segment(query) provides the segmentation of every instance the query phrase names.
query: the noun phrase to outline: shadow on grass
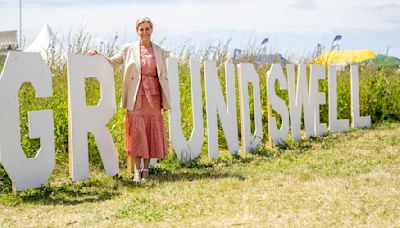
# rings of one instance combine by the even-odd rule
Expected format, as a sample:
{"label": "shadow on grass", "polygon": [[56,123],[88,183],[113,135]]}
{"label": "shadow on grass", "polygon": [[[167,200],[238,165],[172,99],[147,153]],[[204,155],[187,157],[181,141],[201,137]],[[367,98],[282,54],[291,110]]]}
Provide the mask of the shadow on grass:
{"label": "shadow on grass", "polygon": [[[54,204],[75,205],[85,203],[97,202],[112,199],[112,198],[121,194],[118,190],[118,186],[113,187],[111,186],[103,186],[99,183],[93,184],[77,183],[79,184],[65,183],[58,186],[45,186],[45,187],[27,190],[19,193],[17,197],[21,203],[28,203],[50,205]],[[90,179],[86,182],[91,182],[94,180]]]}
{"label": "shadow on grass", "polygon": [[246,179],[244,175],[237,174],[235,173],[222,171],[214,169],[214,168],[202,170],[191,170],[185,169],[174,171],[166,169],[159,168],[155,168],[150,171],[151,180],[161,183],[168,182],[180,182],[200,180],[220,179],[223,178],[231,178],[236,179],[242,181]]}
{"label": "shadow on grass", "polygon": [[101,201],[109,200],[122,194],[122,189],[127,188],[131,190],[134,188],[150,188],[157,187],[160,183],[171,182],[194,181],[196,180],[207,179],[234,178],[238,180],[245,180],[245,176],[229,172],[222,171],[217,169],[212,165],[203,164],[196,166],[201,168],[182,168],[178,169],[160,168],[159,167],[151,169],[151,177],[147,182],[140,184],[135,184],[129,176],[121,175],[113,177],[93,177],[87,180],[75,183],[69,182],[60,184],[59,186],[51,186],[51,183],[44,187],[22,191],[17,196],[13,196],[10,189],[0,194],[0,204],[10,205],[11,206],[20,204],[63,205],[75,205],[85,203],[93,203]]}
{"label": "shadow on grass", "polygon": [[68,205],[75,205],[85,203],[93,203],[101,201],[109,200],[122,194],[122,189],[127,188],[150,188],[157,187],[160,183],[190,181],[206,179],[234,178],[240,180],[245,180],[244,176],[229,172],[222,171],[216,168],[214,164],[197,164],[193,163],[184,165],[180,169],[162,168],[159,167],[151,169],[151,178],[146,183],[140,184],[135,184],[132,180],[129,175],[120,175],[113,177],[102,176],[98,177],[93,177],[87,180],[74,183],[70,181],[52,186],[51,182],[46,186],[19,192],[18,196],[13,196],[11,192],[11,185],[0,193],[0,204],[9,205],[11,206],[21,204],[59,205],[59,204]]}
{"label": "shadow on grass", "polygon": [[350,128],[347,134],[341,133],[342,132],[336,133],[328,133],[323,136],[303,138],[299,141],[293,141],[289,137],[286,144],[277,146],[275,147],[279,150],[285,151],[286,150],[292,150],[298,153],[303,153],[314,148],[315,145],[319,145],[323,149],[328,149],[333,147],[341,143],[344,137],[348,140],[354,140],[363,136],[367,132],[376,129],[372,128],[366,128],[362,129],[356,128]]}
{"label": "shadow on grass", "polygon": [[94,177],[87,180],[74,183],[66,177],[59,177],[56,184],[51,181],[43,187],[31,189],[19,192],[17,196],[14,196],[11,191],[12,187],[12,184],[10,179],[1,166],[0,169],[0,193],[0,204],[9,205],[17,205],[22,203],[26,203],[50,205],[62,204],[69,205],[73,205],[90,202],[97,202],[111,199],[113,197],[121,194],[118,190],[118,183],[112,178],[105,176]]}

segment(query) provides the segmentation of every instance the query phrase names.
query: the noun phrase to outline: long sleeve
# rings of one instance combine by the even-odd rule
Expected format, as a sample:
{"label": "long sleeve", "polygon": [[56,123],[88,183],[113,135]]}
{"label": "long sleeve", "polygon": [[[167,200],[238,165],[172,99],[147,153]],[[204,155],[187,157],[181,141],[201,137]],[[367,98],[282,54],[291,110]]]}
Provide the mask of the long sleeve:
{"label": "long sleeve", "polygon": [[118,52],[118,53],[111,57],[103,56],[111,65],[115,68],[123,64],[124,62],[124,57],[126,46],[123,46]]}

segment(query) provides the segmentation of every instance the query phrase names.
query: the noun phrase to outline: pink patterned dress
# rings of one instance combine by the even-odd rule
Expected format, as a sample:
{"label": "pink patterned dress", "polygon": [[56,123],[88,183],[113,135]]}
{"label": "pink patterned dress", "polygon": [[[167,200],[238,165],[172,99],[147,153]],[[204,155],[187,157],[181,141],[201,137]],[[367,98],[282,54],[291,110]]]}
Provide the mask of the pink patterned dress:
{"label": "pink patterned dress", "polygon": [[161,87],[158,78],[156,61],[152,47],[145,47],[141,45],[140,49],[141,71],[141,78],[135,104],[132,111],[127,110],[125,130],[126,132],[126,149],[129,155],[145,158],[163,158],[167,156],[167,147],[166,132],[162,114],[161,97]]}

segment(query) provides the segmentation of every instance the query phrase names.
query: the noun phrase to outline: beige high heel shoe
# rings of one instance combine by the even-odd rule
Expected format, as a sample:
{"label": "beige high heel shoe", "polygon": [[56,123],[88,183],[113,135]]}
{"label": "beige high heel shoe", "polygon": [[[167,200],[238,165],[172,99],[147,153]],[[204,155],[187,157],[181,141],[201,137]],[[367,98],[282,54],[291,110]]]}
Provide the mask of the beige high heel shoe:
{"label": "beige high heel shoe", "polygon": [[[149,169],[142,169],[141,174],[141,181],[145,181],[146,179],[149,175]],[[145,176],[144,174],[145,172]]]}

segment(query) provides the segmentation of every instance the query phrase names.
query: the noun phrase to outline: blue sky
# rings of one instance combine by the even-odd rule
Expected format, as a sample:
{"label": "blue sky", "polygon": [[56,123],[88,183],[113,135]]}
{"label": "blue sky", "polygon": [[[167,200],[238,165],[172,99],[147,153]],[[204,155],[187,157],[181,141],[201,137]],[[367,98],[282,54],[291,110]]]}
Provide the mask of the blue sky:
{"label": "blue sky", "polygon": [[[259,43],[265,37],[269,37],[268,49],[272,52],[280,52],[291,57],[301,57],[313,52],[318,42],[329,48],[333,38],[337,33],[343,36],[341,49],[370,49],[378,53],[385,53],[389,47],[389,54],[400,57],[400,2],[396,0],[318,0],[249,0],[245,1],[233,0],[205,0],[201,1],[159,0],[136,1],[74,0],[38,0],[32,1],[23,0],[23,34],[26,40],[26,47],[34,39],[44,24],[49,24],[59,37],[66,36],[70,29],[77,32],[82,24],[86,24],[86,30],[92,34],[99,40],[110,40],[116,32],[121,35],[121,41],[127,42],[137,40],[134,28],[136,18],[146,16],[152,18],[155,28],[153,39],[157,41],[165,38],[166,47],[178,46],[187,40],[199,47],[208,43],[231,38],[231,48],[242,48],[250,38]],[[0,14],[3,18],[0,23],[0,30],[18,29],[18,0],[0,0]]]}

